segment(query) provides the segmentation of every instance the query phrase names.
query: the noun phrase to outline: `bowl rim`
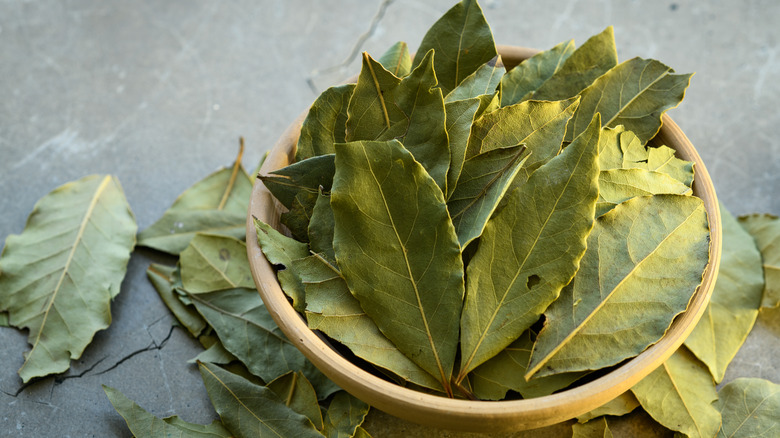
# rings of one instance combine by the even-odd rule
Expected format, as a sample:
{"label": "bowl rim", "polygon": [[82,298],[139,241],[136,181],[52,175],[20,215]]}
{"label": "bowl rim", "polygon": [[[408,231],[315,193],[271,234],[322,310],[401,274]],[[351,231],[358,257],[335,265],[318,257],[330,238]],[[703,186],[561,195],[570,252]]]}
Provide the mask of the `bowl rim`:
{"label": "bowl rim", "polygon": [[[344,358],[307,326],[303,318],[292,307],[277,281],[275,271],[258,246],[253,218],[257,218],[281,231],[279,215],[284,208],[270,193],[258,178],[254,183],[247,218],[247,251],[252,274],[259,292],[271,316],[288,338],[316,367],[343,389],[374,407],[397,417],[417,423],[446,429],[474,432],[503,432],[537,428],[568,420],[603,405],[623,393],[659,366],[681,346],[705,311],[715,285],[721,257],[722,233],[720,212],[714,186],[701,157],[679,126],[667,115],[663,113],[661,129],[653,142],[674,148],[680,158],[694,162],[696,171],[692,193],[703,200],[709,221],[710,231],[709,261],[701,284],[694,293],[686,310],[675,318],[662,338],[638,355],[606,374],[580,386],[550,395],[531,399],[492,401],[470,401],[427,394],[397,385],[373,375]],[[308,108],[284,132],[269,153],[259,171],[262,175],[293,162],[298,135]],[[523,47],[498,45],[497,49],[507,65],[515,65],[539,51]]]}

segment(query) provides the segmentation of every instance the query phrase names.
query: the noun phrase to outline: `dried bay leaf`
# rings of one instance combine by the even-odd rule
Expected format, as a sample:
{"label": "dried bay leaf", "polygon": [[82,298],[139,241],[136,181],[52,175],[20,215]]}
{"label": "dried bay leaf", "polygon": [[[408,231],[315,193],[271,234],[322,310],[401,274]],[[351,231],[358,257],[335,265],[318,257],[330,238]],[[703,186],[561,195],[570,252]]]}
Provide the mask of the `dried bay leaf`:
{"label": "dried bay leaf", "polygon": [[111,175],[92,175],[60,186],[39,200],[34,207],[21,234],[8,236],[0,260],[0,312],[7,312],[9,325],[29,331],[28,341],[32,349],[24,354],[25,360],[18,372],[23,381],[67,370],[71,359],[78,359],[97,331],[107,328],[111,322],[110,303],[119,291],[135,241],[136,223],[118,180]]}
{"label": "dried bay leaf", "polygon": [[307,191],[315,195],[319,192],[320,188],[326,191],[330,191],[334,172],[334,154],[329,154],[312,157],[289,165],[281,169],[275,170],[268,175],[259,175],[267,189],[288,209],[292,208],[296,196],[302,191]]}
{"label": "dried bay leaf", "polygon": [[354,354],[375,365],[390,371],[405,380],[427,388],[442,391],[442,387],[438,380],[422,369],[398,350],[395,346],[379,329],[376,324],[363,310],[359,302],[350,292],[345,281],[338,270],[317,254],[293,262],[293,267],[302,279],[306,294],[306,314],[308,325],[312,330],[320,330],[332,338],[348,347]]}
{"label": "dried bay leaf", "polygon": [[627,391],[609,402],[595,409],[577,417],[576,417],[579,423],[584,423],[589,422],[593,419],[604,415],[617,416],[622,416],[631,412],[635,409],[640,406],[639,402],[631,391]]}
{"label": "dried bay leaf", "polygon": [[630,168],[626,169],[612,169],[599,172],[599,197],[596,207],[596,217],[601,216],[618,204],[634,197],[657,194],[672,194],[689,195],[693,193],[690,187],[664,173],[637,168]]}
{"label": "dried bay leaf", "polygon": [[336,393],[327,410],[324,421],[325,426],[322,433],[329,438],[347,438],[351,437],[355,434],[356,430],[363,422],[370,408],[370,406],[344,391]]}
{"label": "dried bay leaf", "polygon": [[295,161],[299,162],[312,157],[336,153],[333,144],[344,142],[346,134],[347,108],[350,99],[355,88],[355,84],[347,84],[329,88],[319,95],[310,108],[308,113],[303,122],[297,144],[295,156]]}
{"label": "dried bay leaf", "polygon": [[768,308],[774,308],[780,306],[780,219],[770,214],[754,214],[738,218],[739,222],[754,238],[762,256],[764,279],[765,284],[761,303],[761,307]]}
{"label": "dried bay leaf", "polygon": [[556,72],[560,69],[563,64],[574,51],[575,47],[573,39],[562,43],[548,50],[540,52],[530,58],[525,60],[507,72],[501,79],[502,88],[501,107],[519,103],[525,100]]}
{"label": "dried bay leaf", "polygon": [[492,32],[484,16],[481,8],[476,0],[464,0],[454,6],[432,25],[423,38],[420,44],[413,62],[414,67],[420,65],[426,53],[432,49],[436,51],[436,60],[434,66],[442,89],[445,95],[455,88],[468,76],[492,58],[497,55]]}
{"label": "dried bay leaf", "polygon": [[534,398],[551,394],[570,385],[587,373],[564,373],[551,376],[532,379],[527,382],[524,376],[530,357],[533,344],[531,331],[527,330],[514,342],[495,356],[478,367],[469,374],[469,380],[472,386],[474,395],[483,400],[500,400],[505,398],[508,391],[512,390],[517,392],[524,398]]}
{"label": "dried bay leaf", "polygon": [[674,149],[664,145],[647,149],[647,163],[643,167],[641,162],[631,165],[635,167],[639,166],[647,169],[666,173],[690,187],[694,179],[694,163],[676,158]]}
{"label": "dried bay leaf", "polygon": [[231,237],[198,233],[193,238],[186,249],[182,252],[180,258],[182,287],[191,294],[214,291],[223,289],[242,288],[254,289],[255,285],[247,258],[246,246],[244,242]]}
{"label": "dried bay leaf", "polygon": [[479,154],[465,160],[455,188],[451,196],[447,201],[447,206],[460,244],[463,249],[473,240],[480,236],[487,222],[504,196],[515,177],[529,156],[524,154],[525,148],[522,144],[515,147],[496,149]]}
{"label": "dried bay leaf", "polygon": [[410,73],[412,64],[412,60],[408,49],[408,45],[403,41],[399,41],[389,48],[378,60],[378,61],[384,68],[397,77],[404,77]]}
{"label": "dried bay leaf", "polygon": [[248,368],[251,373],[268,382],[290,371],[302,371],[323,398],[339,389],[316,369],[285,336],[272,319],[255,289],[227,289],[213,292],[190,294],[190,298],[198,311],[215,330],[224,347]]}
{"label": "dried bay leaf", "polygon": [[662,365],[630,389],[637,398],[641,405],[654,419],[667,428],[680,432],[690,437],[714,437],[721,426],[721,415],[712,403],[718,398],[714,383],[707,368],[694,357],[685,347],[681,347]]}
{"label": "dried bay leaf", "polygon": [[323,430],[323,421],[316,391],[311,384],[301,372],[290,372],[277,378],[268,384],[267,388],[274,392],[284,404],[296,412],[308,417],[317,430]]}
{"label": "dried bay leaf", "polygon": [[777,436],[780,425],[780,385],[763,379],[753,378],[738,378],[721,388],[718,394],[719,400],[716,406],[722,416],[722,426],[718,436],[726,438],[751,437],[764,437]]}
{"label": "dried bay leaf", "polygon": [[526,184],[512,194],[506,206],[489,221],[480,240],[479,248],[467,267],[467,292],[461,320],[461,363],[459,381],[469,372],[504,349],[534,323],[576,273],[580,259],[585,251],[585,242],[594,220],[594,212],[598,191],[598,145],[600,130],[599,119],[596,115],[590,127],[570,145],[531,175]]}
{"label": "dried bay leaf", "polygon": [[297,194],[289,211],[281,213],[280,222],[288,228],[292,236],[297,240],[301,242],[309,242],[308,230],[315,204],[320,193],[314,193],[304,190]]}
{"label": "dried bay leaf", "polygon": [[613,434],[609,428],[607,420],[605,417],[601,417],[601,418],[589,421],[586,423],[574,423],[572,426],[572,438],[612,438]]}
{"label": "dried bay leaf", "polygon": [[200,232],[230,236],[239,239],[245,238],[246,222],[246,214],[252,189],[252,180],[241,165],[244,144],[231,168],[222,168],[196,183],[181,194],[159,220],[138,234],[138,245],[177,255],[186,248],[195,233]]}
{"label": "dried bay leaf", "polygon": [[749,334],[756,320],[762,297],[764,280],[761,265],[761,255],[752,237],[721,203],[720,210],[722,220],[723,246],[718,278],[708,306],[700,321],[685,341],[686,347],[708,367],[716,383],[723,379],[727,367]]}
{"label": "dried bay leaf", "polygon": [[[662,337],[675,315],[685,310],[692,294],[700,283],[708,261],[709,229],[703,202],[699,198],[677,195],[655,195],[630,199],[598,218],[588,239],[586,252],[581,261],[577,275],[545,313],[546,322],[537,339],[526,376],[542,376],[563,372],[597,369],[612,365],[637,354]],[[599,345],[599,355],[592,354],[594,345]]]}
{"label": "dried bay leaf", "polygon": [[267,436],[290,437],[322,437],[309,419],[285,405],[271,389],[253,383],[239,376],[222,369],[218,366],[200,363],[199,367],[208,395],[224,426],[230,430],[236,438],[251,438]]}
{"label": "dried bay leaf", "polygon": [[325,258],[328,262],[335,265],[335,255],[333,247],[333,235],[335,226],[333,212],[330,203],[330,196],[320,193],[317,199],[314,207],[309,225],[308,232],[311,251],[320,255]]}
{"label": "dried bay leaf", "polygon": [[225,348],[216,336],[214,336],[215,341],[208,347],[194,358],[187,361],[189,363],[205,362],[222,365],[226,365],[237,360],[239,360]]}
{"label": "dried bay leaf", "polygon": [[547,100],[551,101],[567,99],[576,96],[598,78],[617,65],[617,54],[615,46],[613,29],[610,25],[602,32],[593,36],[575,50],[571,54],[549,79],[543,82],[529,98],[535,100]]}
{"label": "dried bay leaf", "polygon": [[401,83],[401,79],[385,69],[383,65],[364,52],[363,54],[361,71],[347,109],[348,118],[346,124],[346,142],[364,139],[376,139],[385,131],[392,128],[392,119],[400,118],[397,108],[393,105],[392,98],[395,89]]}
{"label": "dried bay leaf", "polygon": [[506,71],[500,55],[496,56],[481,66],[475,71],[464,79],[458,86],[445,96],[445,103],[473,98],[483,95],[492,95],[498,87],[502,77]]}
{"label": "dried bay leaf", "polygon": [[269,262],[274,265],[283,266],[288,269],[277,270],[277,277],[284,292],[292,299],[295,310],[301,312],[305,311],[305,293],[300,278],[289,268],[293,260],[309,256],[308,246],[282,234],[269,225],[255,218],[254,220],[258,244]]}
{"label": "dried bay leaf", "polygon": [[580,93],[582,98],[578,109],[567,126],[566,141],[576,137],[588,124],[594,113],[600,113],[602,117],[602,125],[611,127],[623,125],[637,136],[643,144],[656,135],[662,125],[661,118],[662,114],[680,103],[689,84],[692,74],[674,75],[671,68],[655,60],[636,57],[620,64],[597,79]]}
{"label": "dried bay leaf", "polygon": [[447,200],[452,195],[461,172],[465,161],[467,148],[472,125],[475,119],[481,103],[479,98],[470,98],[472,99],[461,100],[445,103],[446,123],[446,130],[449,138],[450,158],[450,166],[447,176]]}
{"label": "dried bay leaf", "polygon": [[176,268],[154,263],[147,268],[147,276],[157,291],[164,303],[177,319],[181,325],[187,329],[193,337],[197,338],[207,328],[207,324],[200,315],[193,307],[186,305],[178,298],[173,285],[171,279]]}
{"label": "dried bay leaf", "polygon": [[422,167],[398,141],[383,142],[356,142],[337,145],[336,159],[337,163],[331,202],[335,219],[334,246],[337,262],[350,290],[383,333],[405,354],[422,368],[437,377],[448,390],[458,342],[458,321],[464,293],[463,266],[456,234],[448,213],[442,192]]}
{"label": "dried bay leaf", "polygon": [[232,437],[231,433],[217,420],[208,425],[202,425],[185,422],[176,416],[160,419],[145,410],[114,388],[102,385],[103,389],[111,404],[124,419],[131,433],[137,438],[171,438],[176,437],[185,438],[216,438],[221,437],[228,438]]}

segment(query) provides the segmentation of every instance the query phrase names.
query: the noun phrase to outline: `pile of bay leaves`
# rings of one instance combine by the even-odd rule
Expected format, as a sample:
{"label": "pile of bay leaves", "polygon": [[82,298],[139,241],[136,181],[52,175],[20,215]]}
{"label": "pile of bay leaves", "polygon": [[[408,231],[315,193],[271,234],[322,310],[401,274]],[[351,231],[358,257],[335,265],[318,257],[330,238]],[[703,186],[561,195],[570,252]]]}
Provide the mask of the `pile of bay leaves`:
{"label": "pile of bay leaves", "polygon": [[[665,111],[679,104],[690,79],[656,61],[637,58],[618,64],[611,27],[576,48],[571,41],[542,52],[506,72],[478,3],[465,0],[446,13],[427,33],[413,59],[402,42],[375,60],[366,54],[356,83],[329,88],[314,103],[302,127],[294,164],[259,177],[288,211],[281,218],[288,234],[256,220],[258,244],[277,269],[278,280],[298,311],[343,354],[373,373],[411,388],[444,396],[493,400],[540,397],[576,385],[631,358],[662,337],[674,316],[684,311],[708,264],[709,228],[701,200],[691,196],[694,164],[676,158],[674,149],[652,143]],[[195,359],[220,420],[204,426],[173,417],[158,419],[112,388],[103,389],[136,437],[370,436],[361,426],[370,407],[337,387],[307,361],[275,325],[254,286],[243,240],[252,179],[240,164],[243,145],[233,166],[216,171],[186,190],[154,225],[139,233],[118,181],[112,176],[91,176],[59,187],[37,203],[21,236],[9,236],[0,259],[0,324],[29,329],[31,347],[19,372],[24,382],[63,371],[110,322],[110,301],[117,293],[135,244],[178,256],[177,265],[151,264],[147,276],[183,328],[205,348]],[[688,437],[769,436],[780,421],[780,386],[760,379],[737,379],[715,391],[728,365],[751,330],[760,309],[780,306],[780,219],[766,214],[735,218],[723,207],[723,255],[718,280],[705,316],[682,347],[666,363],[616,400],[579,418],[572,428],[574,437],[612,437],[608,421],[642,407],[658,424]]]}

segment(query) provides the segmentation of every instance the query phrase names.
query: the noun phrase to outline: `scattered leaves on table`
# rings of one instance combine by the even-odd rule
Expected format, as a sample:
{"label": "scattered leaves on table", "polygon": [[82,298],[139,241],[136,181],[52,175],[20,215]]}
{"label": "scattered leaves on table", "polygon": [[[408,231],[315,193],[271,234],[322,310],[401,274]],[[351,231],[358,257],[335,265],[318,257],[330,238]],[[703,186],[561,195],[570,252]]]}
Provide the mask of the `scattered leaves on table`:
{"label": "scattered leaves on table", "polygon": [[193,237],[188,246],[180,255],[182,287],[191,294],[234,288],[246,288],[253,289],[255,285],[250,271],[247,257],[246,246],[244,242],[231,237],[198,233]]}
{"label": "scattered leaves on table", "polygon": [[722,416],[722,426],[718,436],[726,438],[753,437],[764,437],[777,436],[780,431],[780,385],[759,378],[738,378],[722,387],[718,393],[719,400],[716,406]]}
{"label": "scattered leaves on table", "polygon": [[765,284],[761,303],[761,307],[770,308],[774,308],[780,306],[780,220],[775,216],[767,214],[754,214],[738,218],[740,223],[754,238],[761,253],[763,266]]}

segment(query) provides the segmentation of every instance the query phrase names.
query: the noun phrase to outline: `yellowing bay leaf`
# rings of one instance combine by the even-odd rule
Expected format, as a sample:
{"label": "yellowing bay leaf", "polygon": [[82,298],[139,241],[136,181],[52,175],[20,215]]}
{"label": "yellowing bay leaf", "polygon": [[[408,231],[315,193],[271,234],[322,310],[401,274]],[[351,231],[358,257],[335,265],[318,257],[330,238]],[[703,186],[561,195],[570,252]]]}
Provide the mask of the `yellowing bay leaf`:
{"label": "yellowing bay leaf", "polygon": [[727,367],[749,334],[757,318],[762,296],[764,280],[761,265],[761,255],[752,237],[721,204],[720,209],[722,221],[723,238],[721,262],[717,281],[709,304],[704,314],[693,331],[685,341],[685,345],[708,367],[716,383],[723,379]]}
{"label": "yellowing bay leaf", "polygon": [[145,410],[114,388],[103,385],[103,389],[111,404],[124,419],[131,433],[137,438],[165,438],[176,437],[199,438],[232,438],[231,433],[217,420],[208,425],[193,424],[184,421],[176,416],[160,419]]}
{"label": "yellowing bay leaf", "polygon": [[611,438],[614,436],[608,426],[607,420],[604,416],[600,418],[592,420],[586,423],[576,423],[572,425],[572,438]]}
{"label": "yellowing bay leaf", "polygon": [[658,147],[649,147],[647,150],[647,163],[635,163],[631,167],[642,167],[647,169],[666,173],[691,187],[694,177],[694,163],[676,158],[674,149],[663,145]]}
{"label": "yellowing bay leaf", "polygon": [[613,28],[609,26],[602,32],[590,38],[573,52],[565,61],[562,66],[533,93],[529,98],[535,100],[559,100],[571,98],[577,95],[595,80],[617,65],[617,53],[615,47]]}
{"label": "yellowing bay leaf", "polygon": [[370,406],[344,391],[340,391],[334,397],[329,405],[325,416],[323,434],[329,438],[347,438],[351,437],[355,434],[356,430],[363,422],[370,408]]}
{"label": "yellowing bay leaf", "polygon": [[279,437],[322,437],[308,418],[285,405],[271,389],[254,384],[240,376],[231,373],[215,365],[200,363],[199,367],[208,395],[224,426],[237,438],[252,438],[268,436]]}
{"label": "yellowing bay leaf", "polygon": [[158,221],[138,234],[138,245],[152,248],[172,254],[178,254],[186,247],[196,232],[205,232],[229,236],[240,239],[245,238],[246,218],[252,187],[252,180],[241,165],[242,147],[232,167],[220,169],[194,184],[180,195]]}
{"label": "yellowing bay leaf", "polygon": [[454,6],[435,22],[427,32],[420,44],[413,62],[414,67],[421,64],[426,52],[432,49],[436,52],[435,70],[445,94],[449,93],[474,71],[487,62],[497,54],[491,30],[477,1],[473,0],[464,0]]}
{"label": "yellowing bay leaf", "polygon": [[664,173],[635,168],[627,169],[612,169],[599,172],[599,197],[596,207],[596,216],[601,216],[618,204],[634,197],[657,194],[672,194],[689,195],[693,192],[690,187]]}
{"label": "yellowing bay leaf", "polygon": [[501,101],[501,106],[507,106],[524,101],[558,70],[574,51],[575,47],[573,39],[562,43],[546,51],[540,52],[530,58],[525,60],[507,72],[501,79],[502,90]]}
{"label": "yellowing bay leaf", "polygon": [[249,267],[245,242],[230,237],[197,233],[193,238],[186,249],[182,252],[180,257],[182,286],[188,293],[196,293],[209,292],[222,289],[243,288],[255,289],[255,284]]}
{"label": "yellowing bay leaf", "polygon": [[775,216],[767,214],[752,214],[754,215],[744,216],[739,218],[740,223],[754,238],[762,256],[764,276],[764,289],[761,303],[761,307],[772,308],[780,306],[780,220]]}
{"label": "yellowing bay leaf", "polygon": [[661,117],[664,112],[677,106],[682,100],[690,81],[691,74],[675,75],[670,67],[651,59],[634,58],[618,65],[597,79],[581,92],[581,101],[578,110],[569,122],[566,136],[567,142],[580,133],[587,125],[595,112],[602,115],[602,126],[612,127],[623,124],[627,130],[633,131],[643,144],[655,136],[661,126]]}
{"label": "yellowing bay leaf", "polygon": [[403,77],[409,74],[411,70],[412,60],[408,49],[408,45],[403,41],[399,41],[389,48],[378,60],[378,61],[384,68],[397,77]]}
{"label": "yellowing bay leaf", "polygon": [[461,320],[461,369],[458,382],[479,365],[500,352],[534,323],[575,274],[584,251],[587,236],[593,225],[595,204],[597,196],[599,121],[597,115],[589,128],[560,154],[531,174],[527,183],[511,194],[506,206],[491,219],[485,228],[476,253],[469,263],[467,273],[467,292]]}
{"label": "yellowing bay leaf", "polygon": [[[537,374],[541,376],[563,372],[598,369],[618,363],[639,353],[663,336],[673,317],[684,310],[699,284],[708,261],[709,229],[703,202],[696,197],[676,195],[657,195],[632,198],[597,219],[587,242],[587,249],[574,279],[545,313],[546,321],[536,341],[527,376]],[[600,354],[592,354],[595,348]]]}
{"label": "yellowing bay leaf", "polygon": [[764,437],[777,436],[780,425],[780,385],[763,379],[753,378],[739,378],[724,386],[718,393],[719,400],[716,406],[722,417],[722,425],[718,437],[728,438],[751,437]]}
{"label": "yellowing bay leaf", "polygon": [[60,186],[39,200],[30,215],[22,235],[8,235],[0,260],[0,312],[7,312],[9,325],[29,330],[28,341],[32,347],[18,373],[25,383],[32,378],[65,371],[69,366],[70,359],[78,359],[97,331],[107,328],[111,322],[110,305],[112,299],[118,294],[135,241],[136,223],[118,180],[112,176],[93,175]]}
{"label": "yellowing bay leaf", "polygon": [[685,347],[682,347],[663,364],[631,389],[643,408],[658,422],[669,429],[682,433],[691,438],[707,438],[716,436],[721,425],[721,415],[712,403],[718,398],[714,383],[708,371]]}
{"label": "yellowing bay leaf", "polygon": [[500,82],[502,77],[506,71],[500,55],[497,55],[487,62],[462,81],[458,86],[445,96],[445,103],[459,100],[463,100],[477,97],[483,95],[492,95],[496,90]]}
{"label": "yellowing bay leaf", "polygon": [[456,234],[448,213],[442,192],[422,167],[398,141],[384,142],[356,142],[337,145],[336,159],[337,163],[331,200],[335,220],[334,245],[337,262],[350,290],[383,333],[405,354],[422,368],[436,377],[448,389],[458,341],[458,321],[464,293],[463,266]]}
{"label": "yellowing bay leaf", "polygon": [[319,95],[310,108],[308,113],[303,122],[297,144],[295,160],[297,162],[316,156],[336,153],[333,144],[344,142],[346,133],[347,107],[350,99],[355,88],[355,84],[347,84],[329,88]]}
{"label": "yellowing bay leaf", "polygon": [[604,415],[617,416],[625,415],[631,412],[639,406],[639,402],[631,391],[626,391],[626,392],[607,403],[595,409],[577,417],[578,422],[583,423],[589,422],[593,419]]}

